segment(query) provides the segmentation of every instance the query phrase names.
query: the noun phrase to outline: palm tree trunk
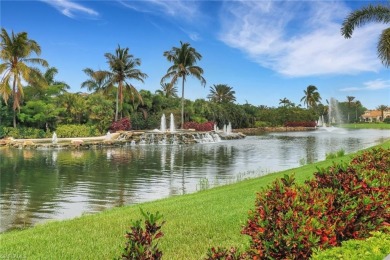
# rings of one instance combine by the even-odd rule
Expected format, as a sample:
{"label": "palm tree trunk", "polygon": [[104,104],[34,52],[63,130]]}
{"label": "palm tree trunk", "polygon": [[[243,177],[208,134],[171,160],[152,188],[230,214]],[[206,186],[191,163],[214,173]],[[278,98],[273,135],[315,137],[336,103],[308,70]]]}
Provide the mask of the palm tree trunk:
{"label": "palm tree trunk", "polygon": [[15,104],[16,96],[16,75],[14,75],[13,86],[13,99],[14,97],[13,102],[14,102],[13,107],[14,112],[13,115],[13,127],[16,128],[16,108]]}
{"label": "palm tree trunk", "polygon": [[184,86],[185,76],[183,76],[182,83],[182,91],[181,106],[181,129],[183,129],[184,123]]}
{"label": "palm tree trunk", "polygon": [[115,117],[115,121],[118,121],[118,106],[119,102],[118,104],[119,100],[119,88],[118,86],[116,97],[116,108]]}

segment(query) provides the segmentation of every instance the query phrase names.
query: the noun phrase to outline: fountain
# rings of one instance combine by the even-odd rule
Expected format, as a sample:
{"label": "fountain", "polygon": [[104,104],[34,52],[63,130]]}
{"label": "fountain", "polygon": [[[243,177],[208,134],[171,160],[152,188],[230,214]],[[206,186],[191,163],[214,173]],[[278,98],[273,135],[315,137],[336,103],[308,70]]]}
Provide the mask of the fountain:
{"label": "fountain", "polygon": [[175,129],[174,118],[173,114],[171,112],[170,117],[170,132],[172,133],[176,131]]}
{"label": "fountain", "polygon": [[231,123],[230,121],[226,128],[226,134],[229,135],[232,133],[232,128]]}
{"label": "fountain", "polygon": [[58,142],[57,137],[57,136],[55,132],[53,132],[52,139],[52,144],[57,144],[57,140]]}
{"label": "fountain", "polygon": [[166,118],[164,113],[161,118],[161,120],[160,131],[164,133],[166,132]]}
{"label": "fountain", "polygon": [[342,119],[337,100],[333,98],[331,98],[329,103],[328,116],[328,125],[331,126],[331,124],[338,124],[342,123]]}

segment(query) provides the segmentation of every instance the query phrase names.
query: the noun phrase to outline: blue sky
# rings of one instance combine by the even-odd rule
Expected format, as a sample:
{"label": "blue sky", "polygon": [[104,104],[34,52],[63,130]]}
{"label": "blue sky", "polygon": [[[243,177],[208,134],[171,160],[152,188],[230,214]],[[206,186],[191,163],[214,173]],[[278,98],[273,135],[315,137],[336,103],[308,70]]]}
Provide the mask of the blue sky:
{"label": "blue sky", "polygon": [[340,33],[341,22],[350,12],[370,3],[388,3],[388,1],[318,1],[314,0],[300,1],[207,1],[145,0],[141,1],[127,0],[91,0],[87,1],[69,0],[1,0],[1,27],[16,33],[24,31],[42,47],[41,56],[60,71],[55,78],[71,86],[71,92],[86,91],[79,86],[88,78],[81,70],[87,67],[95,70],[108,68],[104,53],[113,53],[118,45],[129,48],[131,53],[142,61],[141,70],[149,76],[144,83],[129,81],[138,88],[154,91],[161,88],[160,81],[170,64],[163,56],[163,52],[180,45],[180,41],[189,42],[204,58],[197,64],[204,69],[204,77],[208,83],[204,89],[197,80],[189,79],[185,87],[185,97],[189,99],[206,98],[213,84],[229,84],[236,92],[237,103],[249,103],[255,105],[279,106],[279,100],[285,97],[298,105],[308,85],[316,85],[324,101],[333,97],[341,101],[346,101],[346,96],[353,96],[369,109],[373,109],[382,104],[390,106],[390,70],[385,68],[377,58],[376,45],[380,32],[389,25],[371,23],[356,29],[351,39],[344,39]]}

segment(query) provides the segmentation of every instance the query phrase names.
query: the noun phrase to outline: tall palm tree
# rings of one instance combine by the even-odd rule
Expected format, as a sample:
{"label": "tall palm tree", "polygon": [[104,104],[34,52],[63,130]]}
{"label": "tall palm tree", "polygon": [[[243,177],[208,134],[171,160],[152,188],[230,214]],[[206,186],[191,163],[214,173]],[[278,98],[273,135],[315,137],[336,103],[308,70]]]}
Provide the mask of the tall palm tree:
{"label": "tall palm tree", "polygon": [[287,105],[291,105],[291,101],[285,97],[285,98],[279,100],[279,105],[281,105],[282,103],[283,107],[289,106]]}
{"label": "tall palm tree", "polygon": [[41,49],[37,42],[28,38],[27,32],[23,32],[9,35],[6,30],[2,27],[0,38],[1,36],[1,42],[0,59],[5,62],[0,65],[0,75],[2,75],[0,83],[0,94],[6,103],[11,96],[13,97],[13,108],[14,112],[13,121],[13,126],[16,127],[16,110],[20,110],[20,104],[24,95],[23,90],[22,81],[25,81],[29,83],[33,83],[38,86],[46,86],[47,84],[43,76],[40,72],[38,68],[27,66],[30,64],[38,64],[45,67],[49,67],[46,60],[38,58],[31,58],[32,54],[40,55]]}
{"label": "tall palm tree", "polygon": [[351,96],[347,96],[348,112],[347,114],[348,118],[348,124],[350,121],[350,110],[352,102],[355,98],[356,97]]}
{"label": "tall palm tree", "polygon": [[161,82],[162,84],[166,80],[171,78],[170,85],[175,85],[178,79],[182,77],[182,86],[181,109],[181,128],[183,128],[184,120],[184,86],[186,79],[188,75],[192,76],[200,80],[201,84],[205,87],[206,82],[202,75],[203,74],[203,70],[200,66],[196,66],[196,62],[202,58],[201,54],[196,51],[189,43],[182,43],[180,40],[180,47],[174,47],[169,51],[165,51],[163,55],[167,58],[168,61],[174,64],[168,68],[166,75],[162,77]]}
{"label": "tall palm tree", "polygon": [[376,109],[381,111],[381,121],[385,120],[384,119],[384,111],[388,109],[389,108],[385,105],[380,105],[377,107],[378,108]]}
{"label": "tall palm tree", "polygon": [[225,84],[219,84],[215,85],[215,84],[211,87],[210,88],[210,93],[208,96],[209,99],[214,102],[219,103],[226,103],[233,102],[236,100],[235,95],[235,91],[233,91],[233,88]]}
{"label": "tall palm tree", "polygon": [[81,83],[81,88],[87,88],[88,91],[92,91],[96,93],[96,92],[103,91],[103,93],[107,93],[111,86],[109,76],[110,76],[110,72],[102,70],[96,70],[96,71],[90,68],[86,68],[82,71],[90,78]]}
{"label": "tall palm tree", "polygon": [[311,107],[311,108],[316,106],[320,101],[321,99],[319,92],[317,91],[317,87],[313,85],[309,85],[305,91],[304,89],[304,94],[305,94],[300,101],[302,102],[303,101],[305,105],[306,103],[307,108]]}
{"label": "tall palm tree", "polygon": [[[390,23],[390,4],[385,6],[380,4],[376,5],[371,5],[371,4],[366,7],[364,7],[349,14],[342,24],[341,33],[345,38],[351,38],[355,27],[360,27],[370,22]],[[379,38],[379,41],[377,46],[378,56],[386,68],[390,66],[390,27],[383,30]]]}
{"label": "tall palm tree", "polygon": [[142,102],[142,98],[135,87],[131,84],[126,81],[129,79],[134,79],[142,82],[143,84],[145,78],[147,78],[147,74],[141,72],[137,67],[141,65],[141,61],[139,58],[135,58],[132,54],[129,53],[129,48],[121,48],[118,44],[118,48],[115,50],[115,54],[108,53],[104,54],[111,70],[110,75],[110,82],[113,84],[118,84],[117,96],[115,117],[115,121],[118,121],[118,116],[119,108],[122,109],[123,99],[123,93],[125,88],[130,93],[134,103],[134,97],[137,96]]}

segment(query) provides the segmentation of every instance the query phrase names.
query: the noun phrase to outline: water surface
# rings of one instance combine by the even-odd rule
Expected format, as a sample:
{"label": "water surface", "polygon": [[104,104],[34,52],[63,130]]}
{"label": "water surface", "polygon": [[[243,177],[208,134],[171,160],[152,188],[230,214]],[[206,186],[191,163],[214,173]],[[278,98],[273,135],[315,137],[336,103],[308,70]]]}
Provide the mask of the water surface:
{"label": "water surface", "polygon": [[0,204],[1,208],[0,223],[0,232],[15,228],[25,227],[52,219],[65,219],[99,211],[116,206],[128,205],[197,191],[202,187],[201,182],[207,180],[211,186],[229,183],[248,177],[249,173],[259,175],[300,166],[303,162],[307,163],[324,160],[327,153],[342,149],[348,153],[372,146],[390,138],[390,130],[359,130],[327,129],[332,131],[295,132],[271,133],[258,136],[249,136],[245,139],[193,145],[151,145],[93,150],[28,150],[8,148],[0,148]]}

